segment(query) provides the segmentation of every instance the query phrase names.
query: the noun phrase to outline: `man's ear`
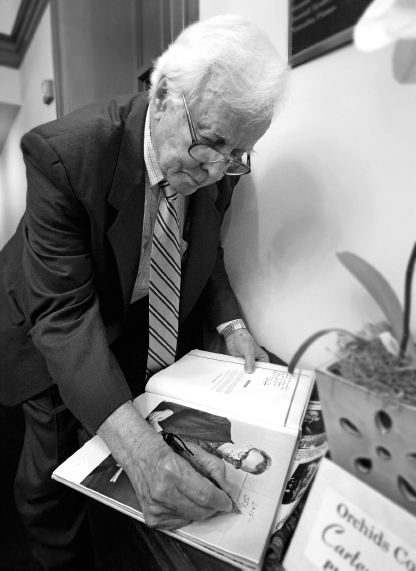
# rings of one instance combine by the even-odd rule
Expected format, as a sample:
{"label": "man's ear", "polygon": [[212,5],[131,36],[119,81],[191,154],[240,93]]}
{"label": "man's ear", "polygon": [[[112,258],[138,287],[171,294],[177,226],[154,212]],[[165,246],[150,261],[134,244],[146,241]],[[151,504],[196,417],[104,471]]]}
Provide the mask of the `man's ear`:
{"label": "man's ear", "polygon": [[166,77],[162,77],[158,83],[156,87],[154,98],[154,111],[153,115],[154,119],[159,120],[166,108],[167,86],[167,82]]}

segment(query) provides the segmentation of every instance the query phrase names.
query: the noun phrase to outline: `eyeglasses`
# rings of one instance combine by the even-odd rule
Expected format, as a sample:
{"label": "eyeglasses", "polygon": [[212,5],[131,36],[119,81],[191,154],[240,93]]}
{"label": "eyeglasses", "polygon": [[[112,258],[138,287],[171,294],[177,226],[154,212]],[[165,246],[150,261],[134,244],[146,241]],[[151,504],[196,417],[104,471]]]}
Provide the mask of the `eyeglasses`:
{"label": "eyeglasses", "polygon": [[239,176],[247,174],[251,172],[250,163],[250,153],[245,153],[238,157],[226,154],[217,149],[215,146],[209,143],[201,143],[197,138],[190,113],[186,102],[184,94],[182,94],[186,115],[191,135],[192,143],[188,148],[188,152],[191,157],[201,163],[210,163],[225,162],[224,173],[230,176]]}
{"label": "eyeglasses", "polygon": [[248,451],[243,451],[239,453],[238,454],[238,460],[232,462],[235,469],[240,469],[242,465],[244,459],[246,459],[251,451],[251,447]]}

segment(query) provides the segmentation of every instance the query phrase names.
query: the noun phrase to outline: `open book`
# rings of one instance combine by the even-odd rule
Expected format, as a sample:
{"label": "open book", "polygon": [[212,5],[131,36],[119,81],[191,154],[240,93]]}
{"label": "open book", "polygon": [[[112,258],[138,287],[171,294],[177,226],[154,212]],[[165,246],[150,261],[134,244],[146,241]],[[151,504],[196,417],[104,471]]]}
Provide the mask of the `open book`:
{"label": "open book", "polygon": [[[257,569],[261,566],[270,536],[278,525],[278,511],[297,449],[302,423],[314,382],[314,372],[298,369],[290,376],[286,367],[257,362],[254,374],[244,373],[244,359],[208,352],[194,350],[166,369],[154,375],[147,384],[145,393],[135,399],[135,406],[155,429],[174,433],[183,439],[193,441],[225,461],[227,479],[233,486],[232,497],[242,513],[219,513],[205,521],[192,523],[179,530],[164,532],[243,569]],[[53,478],[139,520],[144,521],[137,498],[127,476],[118,466],[100,437],[96,436],[53,472]],[[230,458],[237,453],[244,459],[241,469],[236,469]]]}

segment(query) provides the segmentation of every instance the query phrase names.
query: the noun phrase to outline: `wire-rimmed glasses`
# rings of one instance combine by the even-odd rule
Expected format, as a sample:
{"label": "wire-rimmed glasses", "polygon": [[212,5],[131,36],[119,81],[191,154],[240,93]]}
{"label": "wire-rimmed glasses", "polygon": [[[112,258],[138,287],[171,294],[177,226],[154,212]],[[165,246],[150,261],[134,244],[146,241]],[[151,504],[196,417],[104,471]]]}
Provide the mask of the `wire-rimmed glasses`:
{"label": "wire-rimmed glasses", "polygon": [[[198,140],[184,94],[182,94],[186,115],[191,135],[192,143],[188,148],[188,152],[191,157],[201,163],[210,163],[225,162],[224,173],[230,176],[241,176],[251,172],[250,163],[250,153],[248,152],[239,157],[223,153],[210,143],[202,143]],[[244,156],[246,159],[244,162]]]}
{"label": "wire-rimmed glasses", "polygon": [[237,461],[233,461],[233,465],[235,469],[241,469],[242,463],[244,459],[246,459],[251,451],[252,448],[250,448],[250,449],[246,451],[242,451],[239,453],[238,454],[238,459]]}

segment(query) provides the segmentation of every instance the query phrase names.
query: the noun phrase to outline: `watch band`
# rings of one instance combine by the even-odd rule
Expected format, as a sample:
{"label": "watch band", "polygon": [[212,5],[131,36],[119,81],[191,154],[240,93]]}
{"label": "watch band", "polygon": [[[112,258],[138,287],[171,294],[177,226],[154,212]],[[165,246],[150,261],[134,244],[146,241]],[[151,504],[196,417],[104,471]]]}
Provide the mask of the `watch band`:
{"label": "watch band", "polygon": [[246,329],[246,326],[242,319],[238,319],[229,324],[221,331],[221,335],[225,340],[233,333],[241,329]]}

